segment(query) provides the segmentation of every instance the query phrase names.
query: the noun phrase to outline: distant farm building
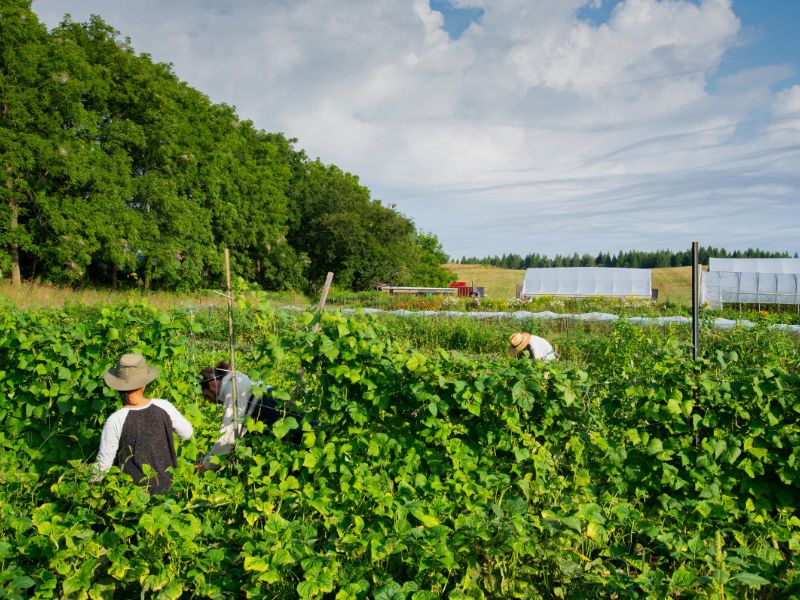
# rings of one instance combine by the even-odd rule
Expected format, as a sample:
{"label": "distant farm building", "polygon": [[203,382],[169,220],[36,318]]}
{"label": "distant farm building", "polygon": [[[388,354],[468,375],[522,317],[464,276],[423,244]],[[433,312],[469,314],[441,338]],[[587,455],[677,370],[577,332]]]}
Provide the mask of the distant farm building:
{"label": "distant farm building", "polygon": [[800,306],[800,259],[767,259],[763,258],[747,259],[709,258],[709,271],[702,273],[701,289],[702,299],[711,308],[720,308],[726,304],[786,304]]}
{"label": "distant farm building", "polygon": [[569,268],[527,268],[519,294],[521,298],[528,299],[538,296],[588,297],[599,296],[603,297],[652,298],[651,269],[587,267],[573,267]]}
{"label": "distant farm building", "polygon": [[426,296],[443,295],[459,297],[472,297],[470,296],[484,297],[484,287],[472,287],[463,281],[454,281],[447,287],[424,287],[402,286],[380,286],[379,289],[388,293],[391,295],[400,294],[419,296]]}

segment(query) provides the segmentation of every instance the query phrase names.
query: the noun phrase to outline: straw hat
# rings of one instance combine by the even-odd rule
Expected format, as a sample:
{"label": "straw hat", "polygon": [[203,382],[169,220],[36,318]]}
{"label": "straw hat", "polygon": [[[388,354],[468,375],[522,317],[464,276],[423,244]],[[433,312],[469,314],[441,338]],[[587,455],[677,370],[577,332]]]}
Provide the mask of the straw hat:
{"label": "straw hat", "polygon": [[528,345],[532,336],[528,333],[516,332],[512,333],[509,339],[511,347],[510,350],[515,354],[516,354],[525,349]]}
{"label": "straw hat", "polygon": [[136,353],[123,354],[120,359],[116,368],[112,368],[105,372],[103,377],[106,384],[111,388],[118,391],[129,391],[138,389],[145,386],[156,378],[159,374],[159,368],[152,366],[148,366],[143,355]]}

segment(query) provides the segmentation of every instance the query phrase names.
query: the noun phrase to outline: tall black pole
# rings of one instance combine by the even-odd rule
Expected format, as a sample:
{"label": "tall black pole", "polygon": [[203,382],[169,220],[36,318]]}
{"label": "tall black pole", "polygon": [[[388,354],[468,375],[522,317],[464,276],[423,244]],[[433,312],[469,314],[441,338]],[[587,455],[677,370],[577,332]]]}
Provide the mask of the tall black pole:
{"label": "tall black pole", "polygon": [[692,356],[693,360],[697,360],[699,349],[699,319],[698,315],[699,307],[699,278],[698,249],[698,241],[692,242]]}

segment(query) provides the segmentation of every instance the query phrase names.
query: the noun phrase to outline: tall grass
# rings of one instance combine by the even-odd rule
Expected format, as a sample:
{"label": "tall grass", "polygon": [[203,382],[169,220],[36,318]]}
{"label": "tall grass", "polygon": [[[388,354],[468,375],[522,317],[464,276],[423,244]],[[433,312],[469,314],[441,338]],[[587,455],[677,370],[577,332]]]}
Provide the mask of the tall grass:
{"label": "tall grass", "polygon": [[146,304],[161,309],[169,309],[184,306],[222,306],[225,302],[224,298],[209,291],[196,294],[181,295],[169,292],[151,292],[139,290],[115,291],[108,289],[81,289],[50,284],[24,283],[19,286],[13,286],[9,281],[1,281],[0,286],[0,296],[9,304],[22,308],[62,308],[69,304],[88,305],[103,305],[133,302]]}
{"label": "tall grass", "polygon": [[[14,286],[7,280],[0,280],[0,303],[21,308],[63,308],[69,305],[80,305],[89,306],[128,303],[143,303],[153,307],[166,310],[178,308],[223,308],[226,304],[226,298],[218,292],[211,290],[199,290],[195,293],[184,293],[139,290],[116,291],[99,288],[76,288],[49,284],[25,282],[19,286]],[[307,306],[308,300],[303,294],[295,292],[274,292],[263,295],[272,306],[289,305]],[[236,295],[248,294],[246,290]]]}

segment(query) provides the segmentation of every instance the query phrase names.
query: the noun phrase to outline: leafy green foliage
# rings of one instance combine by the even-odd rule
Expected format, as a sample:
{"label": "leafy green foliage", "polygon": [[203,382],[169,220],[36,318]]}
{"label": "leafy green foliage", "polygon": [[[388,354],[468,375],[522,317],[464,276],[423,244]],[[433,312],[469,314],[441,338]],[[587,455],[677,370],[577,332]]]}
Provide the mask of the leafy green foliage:
{"label": "leafy green foliage", "polygon": [[[586,267],[595,266],[637,268],[658,268],[688,266],[692,265],[692,255],[690,250],[679,251],[665,250],[648,251],[633,250],[629,251],[620,251],[616,254],[601,252],[595,256],[589,254],[557,255],[552,258],[533,253],[523,257],[515,253],[480,258],[474,257],[462,257],[459,263],[464,264],[481,264],[513,269],[557,267]],[[744,251],[728,251],[724,248],[706,247],[700,246],[699,251],[699,263],[708,264],[709,257],[752,258],[790,258],[790,253],[749,248]]]}
{"label": "leafy green foliage", "polygon": [[375,284],[387,281],[408,281],[411,267],[417,259],[414,225],[409,220],[396,211],[370,198],[369,190],[361,185],[356,177],[333,166],[328,166],[316,161],[302,164],[303,173],[292,193],[297,212],[297,217],[288,234],[289,243],[308,258],[308,279],[312,282],[321,282],[328,271],[335,271],[338,286],[357,289],[366,289]]}
{"label": "leafy green foliage", "polygon": [[[222,249],[230,248],[234,274],[268,289],[304,288],[318,283],[332,269],[340,285],[361,289],[388,279],[406,280],[418,264],[430,262],[430,255],[417,252],[413,222],[372,198],[356,177],[308,158],[284,135],[257,130],[251,122],[241,120],[231,107],[214,103],[178,79],[169,66],[155,62],[147,55],[137,55],[121,35],[97,16],[82,24],[67,19],[49,33],[38,21],[27,0],[5,2],[2,9],[3,34],[0,47],[0,270],[11,269],[14,280],[25,277],[72,284],[93,283],[185,290],[223,281]],[[426,271],[436,272],[437,265],[426,265]]]}
{"label": "leafy green foliage", "polygon": [[[211,406],[194,404],[196,368],[211,357],[195,345],[214,342],[216,324],[198,314],[163,313],[136,306],[107,307],[97,312],[7,312],[0,322],[0,460],[3,500],[0,504],[0,590],[9,597],[89,597],[151,593],[167,598],[244,596],[368,598],[649,597],[687,596],[716,597],[786,596],[796,593],[800,529],[798,510],[798,355],[781,341],[744,353],[737,333],[709,344],[706,356],[694,363],[671,333],[618,324],[603,337],[586,338],[580,351],[592,358],[587,367],[420,351],[391,337],[382,323],[360,317],[304,315],[295,323],[255,302],[237,315],[250,325],[242,334],[254,344],[244,361],[245,371],[277,384],[276,396],[287,399],[300,363],[305,369],[302,405],[308,419],[285,418],[261,435],[247,435],[221,471],[197,474],[192,464],[211,443],[219,417]],[[179,462],[171,495],[153,498],[114,468],[102,483],[89,485],[88,462],[97,446],[100,425],[117,403],[99,376],[126,349],[137,349],[163,368],[152,393],[173,400],[196,426],[198,439],[178,444]],[[289,431],[302,430],[301,444],[290,443]]]}
{"label": "leafy green foliage", "polygon": [[436,235],[419,231],[416,237],[417,260],[407,284],[412,285],[434,287],[445,287],[453,280],[453,273],[441,266],[450,259],[444,251]]}

